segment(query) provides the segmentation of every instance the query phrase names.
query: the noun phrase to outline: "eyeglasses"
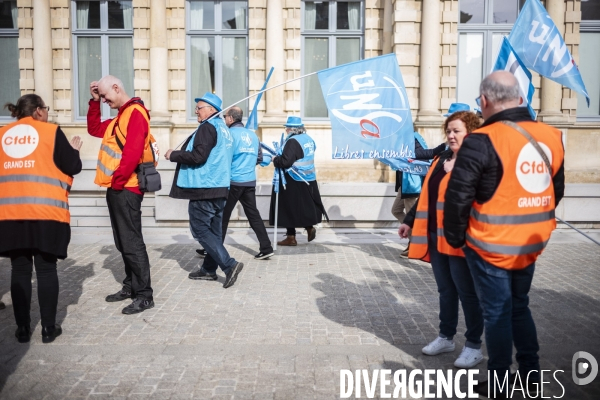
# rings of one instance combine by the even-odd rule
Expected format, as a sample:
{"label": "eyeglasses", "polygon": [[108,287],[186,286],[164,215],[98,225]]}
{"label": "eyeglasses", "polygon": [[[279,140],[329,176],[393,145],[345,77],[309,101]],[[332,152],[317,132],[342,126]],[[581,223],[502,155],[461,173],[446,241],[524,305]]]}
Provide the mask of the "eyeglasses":
{"label": "eyeglasses", "polygon": [[43,109],[47,111],[49,111],[50,106],[49,108],[49,106],[45,106],[41,107],[37,107]]}
{"label": "eyeglasses", "polygon": [[481,108],[481,95],[479,96],[475,99],[475,101],[477,105],[477,106]]}
{"label": "eyeglasses", "polygon": [[203,108],[212,107],[210,106],[205,106],[197,107],[196,105],[195,110],[198,111]]}

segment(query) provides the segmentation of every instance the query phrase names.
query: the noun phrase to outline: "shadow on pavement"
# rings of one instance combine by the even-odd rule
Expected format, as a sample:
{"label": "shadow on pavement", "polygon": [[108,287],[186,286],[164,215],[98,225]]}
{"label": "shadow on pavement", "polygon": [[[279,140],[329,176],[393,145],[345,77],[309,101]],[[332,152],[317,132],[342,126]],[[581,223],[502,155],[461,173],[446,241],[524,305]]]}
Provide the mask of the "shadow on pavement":
{"label": "shadow on pavement", "polygon": [[[31,306],[31,326],[33,335],[30,343],[22,344],[17,342],[14,333],[16,326],[12,309],[12,304],[7,304],[7,308],[0,311],[0,323],[3,327],[0,333],[0,398],[4,398],[6,394],[10,392],[12,386],[16,384],[22,379],[27,379],[26,374],[34,368],[33,364],[24,366],[22,370],[15,374],[20,365],[21,360],[27,354],[33,342],[35,346],[51,346],[41,343],[41,326],[38,326],[40,321],[39,306],[37,292],[37,282],[33,271],[33,288]],[[63,261],[58,260],[58,273],[60,289],[57,311],[56,322],[62,326],[63,332],[68,333],[69,325],[63,324],[67,315],[68,307],[78,303],[83,291],[83,285],[86,280],[94,275],[92,262],[85,265],[77,265],[74,259],[68,259]],[[0,265],[0,296],[10,291],[10,260],[1,258]],[[60,345],[60,337],[53,342]],[[15,373],[14,379],[10,378]]]}
{"label": "shadow on pavement", "polygon": [[[373,335],[406,353],[417,365],[422,364],[423,368],[454,369],[453,363],[464,343],[464,320],[461,316],[456,337],[457,351],[432,357],[421,354],[421,347],[437,336],[437,293],[434,285],[421,285],[411,279],[412,274],[397,275],[394,271],[383,270],[373,276],[378,279],[354,283],[333,274],[323,273],[316,275],[320,282],[313,283],[313,287],[324,294],[316,301],[321,315],[342,326],[358,328]],[[600,377],[588,386],[575,386],[571,377],[573,355],[578,351],[585,351],[600,357],[600,301],[580,292],[572,291],[558,291],[534,287],[530,293],[531,308],[538,331],[541,368],[550,371],[544,378],[550,383],[544,388],[544,396],[561,396],[563,385],[567,396],[563,398],[600,399]],[[433,309],[435,313],[424,314],[418,307],[418,301],[429,300],[430,304],[423,307]],[[433,280],[432,270],[424,265],[420,269],[417,264],[418,275],[428,275]],[[407,369],[407,374],[412,369],[400,364],[387,369]],[[478,365],[480,372],[485,373],[487,361]],[[553,378],[552,373],[558,370],[557,375],[560,385]],[[513,369],[518,365],[513,362]]]}

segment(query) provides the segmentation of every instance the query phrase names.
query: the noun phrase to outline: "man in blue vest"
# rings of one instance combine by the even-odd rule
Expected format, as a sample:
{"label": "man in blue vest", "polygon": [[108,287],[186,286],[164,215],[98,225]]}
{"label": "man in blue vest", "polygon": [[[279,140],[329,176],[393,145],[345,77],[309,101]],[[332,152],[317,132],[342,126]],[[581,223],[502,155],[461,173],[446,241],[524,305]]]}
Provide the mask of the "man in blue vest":
{"label": "man in blue vest", "polygon": [[233,160],[231,168],[231,178],[229,195],[224,209],[222,231],[224,240],[232,212],[238,201],[241,203],[250,225],[257,237],[260,247],[259,252],[254,258],[259,260],[266,259],[274,255],[273,249],[266,230],[264,223],[256,205],[256,165],[262,162],[263,156],[258,137],[253,131],[246,129],[242,123],[243,113],[242,109],[238,107],[232,107],[225,112],[224,118],[233,138]]}
{"label": "man in blue vest", "polygon": [[231,176],[231,166],[233,154],[233,139],[223,120],[215,114],[221,111],[222,99],[208,91],[200,98],[195,98],[196,106],[195,111],[198,117],[199,127],[184,143],[181,150],[168,150],[165,155],[166,159],[177,163],[170,197],[189,200],[189,209],[190,227],[192,235],[203,247],[207,252],[203,265],[197,270],[190,273],[188,278],[198,280],[217,280],[216,270],[219,266],[225,274],[224,288],[232,287],[244,265],[231,257],[222,243],[222,217],[228,194]]}

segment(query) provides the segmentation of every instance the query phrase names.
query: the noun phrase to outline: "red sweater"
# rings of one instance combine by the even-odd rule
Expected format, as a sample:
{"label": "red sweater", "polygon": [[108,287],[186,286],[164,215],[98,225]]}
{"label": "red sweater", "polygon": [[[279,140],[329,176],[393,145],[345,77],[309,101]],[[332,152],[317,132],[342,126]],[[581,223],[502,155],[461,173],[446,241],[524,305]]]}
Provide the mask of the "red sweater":
{"label": "red sweater", "polygon": [[[115,190],[123,190],[123,188],[137,194],[142,194],[138,187],[124,187],[132,174],[138,165],[143,154],[146,137],[149,131],[149,127],[147,121],[138,110],[134,110],[126,128],[126,141],[122,153],[122,157],[119,165],[112,177],[111,188]],[[101,121],[101,114],[100,101],[90,100],[87,116],[87,121],[88,133],[94,137],[103,138],[106,130],[112,119]],[[133,98],[118,110],[119,115],[126,109],[133,100],[137,100],[139,98]]]}

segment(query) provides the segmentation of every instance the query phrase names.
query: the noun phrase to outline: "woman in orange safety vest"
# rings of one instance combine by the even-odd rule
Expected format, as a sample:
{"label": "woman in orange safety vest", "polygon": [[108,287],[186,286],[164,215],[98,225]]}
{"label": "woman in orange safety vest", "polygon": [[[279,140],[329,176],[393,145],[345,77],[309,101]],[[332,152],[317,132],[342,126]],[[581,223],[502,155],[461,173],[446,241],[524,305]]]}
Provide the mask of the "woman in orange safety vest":
{"label": "woman in orange safety vest", "polygon": [[56,320],[59,286],[57,271],[57,260],[66,258],[71,235],[68,196],[73,180],[73,176],[81,171],[82,165],[79,153],[82,142],[76,135],[70,143],[58,125],[47,123],[49,108],[38,95],[28,94],[21,97],[16,104],[5,104],[12,116],[18,120],[0,128],[0,138],[2,145],[0,149],[0,257],[10,257],[12,266],[11,279],[11,296],[17,328],[15,335],[20,343],[30,342],[31,330],[30,306],[32,294],[32,271],[35,263],[42,330],[42,342],[51,342],[63,332]]}
{"label": "woman in orange safety vest", "polygon": [[423,183],[421,195],[418,201],[405,218],[397,233],[404,239],[412,227],[412,237],[408,257],[431,262],[439,294],[440,312],[439,336],[421,350],[425,355],[435,355],[456,350],[453,338],[456,333],[459,314],[459,298],[462,305],[467,327],[465,346],[453,365],[459,368],[472,368],[483,360],[481,349],[481,336],[484,328],[482,313],[470,272],[461,249],[455,249],[449,246],[444,237],[443,226],[443,209],[445,193],[457,153],[466,135],[479,127],[479,118],[471,111],[459,111],[450,115],[445,121],[443,126],[449,149],[441,153],[433,162]]}

